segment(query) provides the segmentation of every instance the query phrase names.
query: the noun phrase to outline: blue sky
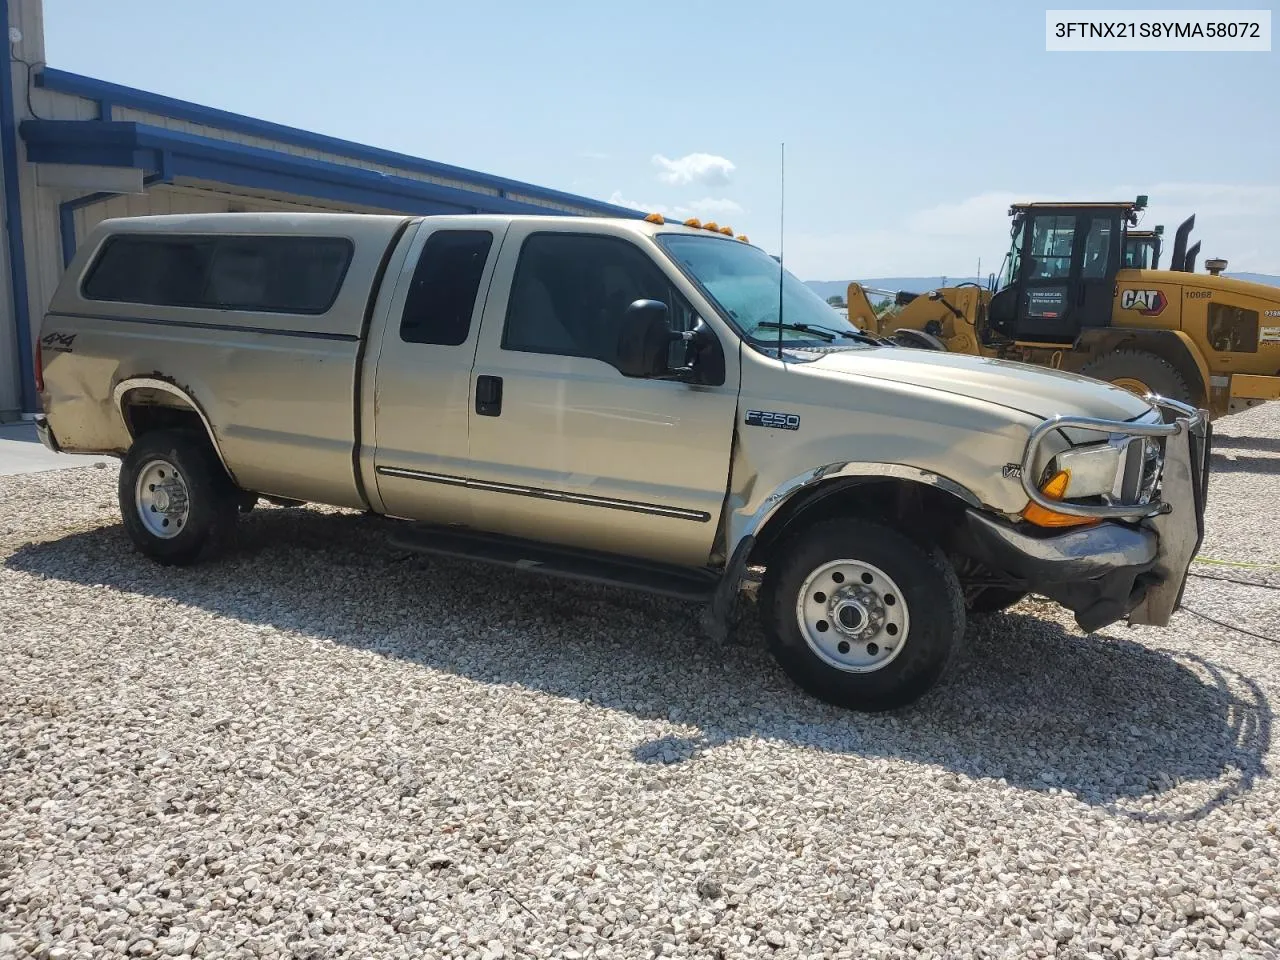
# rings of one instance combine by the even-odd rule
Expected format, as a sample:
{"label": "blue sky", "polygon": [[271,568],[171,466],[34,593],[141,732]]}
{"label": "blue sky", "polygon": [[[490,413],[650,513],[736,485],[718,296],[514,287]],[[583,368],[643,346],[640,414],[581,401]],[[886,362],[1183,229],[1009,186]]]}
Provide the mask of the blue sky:
{"label": "blue sky", "polygon": [[1043,4],[993,3],[711,2],[526,2],[454,3],[384,0],[355,4],[326,0],[222,0],[218,3],[45,0],[46,58],[49,65],[291,125],[604,199],[683,213],[708,213],[774,251],[778,244],[779,142],[786,141],[786,253],[788,267],[806,279],[969,273],[996,269],[1007,242],[1006,207],[1012,199],[1125,199],[1142,192],[1152,196],[1148,222],[1173,226],[1194,211],[1203,255],[1228,257],[1230,268],[1280,274],[1280,54],[1045,53]]}

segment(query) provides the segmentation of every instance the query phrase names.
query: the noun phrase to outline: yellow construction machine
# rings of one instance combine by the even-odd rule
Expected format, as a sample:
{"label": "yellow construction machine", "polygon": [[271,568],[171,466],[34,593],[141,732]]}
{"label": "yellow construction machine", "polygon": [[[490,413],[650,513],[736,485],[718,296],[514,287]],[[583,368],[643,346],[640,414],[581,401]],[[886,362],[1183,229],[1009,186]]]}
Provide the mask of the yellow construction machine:
{"label": "yellow construction machine", "polygon": [[[1014,204],[1010,209],[1012,240],[998,284],[993,276],[985,287],[971,282],[919,294],[870,290],[854,282],[848,286],[848,318],[862,329],[906,346],[977,354],[1078,372],[1143,393],[1152,392],[1209,409],[1214,417],[1280,397],[1280,288],[1221,276],[1226,260],[1206,260],[1207,273],[1195,273],[1200,244],[1186,245],[1196,218],[1190,216],[1176,231],[1168,269],[1158,269],[1162,230],[1133,231],[1147,197],[1131,202]],[[892,297],[895,305],[878,317],[869,295]]]}

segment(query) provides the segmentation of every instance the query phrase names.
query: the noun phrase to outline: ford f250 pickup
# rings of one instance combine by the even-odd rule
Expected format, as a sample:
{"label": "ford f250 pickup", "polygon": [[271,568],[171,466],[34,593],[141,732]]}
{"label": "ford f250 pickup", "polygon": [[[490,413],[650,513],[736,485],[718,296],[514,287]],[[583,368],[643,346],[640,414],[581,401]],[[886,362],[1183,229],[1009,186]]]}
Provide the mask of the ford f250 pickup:
{"label": "ford f250 pickup", "polygon": [[68,268],[40,329],[40,435],[51,449],[120,456],[119,498],[124,527],[138,550],[162,563],[189,564],[227,544],[238,517],[260,499],[331,504],[393,517],[398,540],[423,550],[700,600],[711,633],[726,636],[739,593],[754,578],[771,652],[799,686],[833,703],[865,711],[898,707],[917,699],[943,676],[965,634],[966,614],[998,612],[1032,591],[1070,608],[1085,631],[1120,620],[1164,626],[1178,605],[1188,568],[1201,543],[1210,435],[1205,412],[1074,375],[988,359],[899,348],[857,330],[762,250],[711,225],[548,216],[400,216],[284,213],[171,216],[106,221],[91,233]]}

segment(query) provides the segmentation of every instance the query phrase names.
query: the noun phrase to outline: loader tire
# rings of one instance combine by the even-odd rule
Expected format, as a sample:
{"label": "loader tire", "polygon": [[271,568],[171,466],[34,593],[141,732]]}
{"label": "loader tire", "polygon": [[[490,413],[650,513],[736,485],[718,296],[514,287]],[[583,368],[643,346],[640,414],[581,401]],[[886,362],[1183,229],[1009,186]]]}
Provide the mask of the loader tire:
{"label": "loader tire", "polygon": [[1139,350],[1122,349],[1100,356],[1086,364],[1080,371],[1084,375],[1115,384],[1140,395],[1148,392],[1158,394],[1172,400],[1191,405],[1195,402],[1190,388],[1180,372],[1168,361],[1154,354]]}

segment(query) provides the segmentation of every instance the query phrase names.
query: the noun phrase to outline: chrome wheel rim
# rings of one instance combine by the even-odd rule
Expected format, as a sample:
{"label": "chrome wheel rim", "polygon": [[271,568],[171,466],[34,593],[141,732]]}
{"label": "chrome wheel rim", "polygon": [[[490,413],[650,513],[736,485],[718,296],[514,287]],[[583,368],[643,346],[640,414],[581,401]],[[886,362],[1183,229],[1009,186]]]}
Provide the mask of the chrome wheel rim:
{"label": "chrome wheel rim", "polygon": [[907,642],[909,630],[909,610],[900,589],[894,580],[878,567],[862,561],[843,559],[829,562],[812,571],[805,580],[797,596],[796,613],[801,633],[813,653],[831,667],[849,673],[870,673],[882,669],[895,660]]}
{"label": "chrome wheel rim", "polygon": [[135,487],[135,503],[138,515],[149,533],[157,538],[168,539],[175,537],[186,527],[189,518],[190,502],[188,489],[177,468],[166,460],[156,459],[146,463],[139,472]]}

